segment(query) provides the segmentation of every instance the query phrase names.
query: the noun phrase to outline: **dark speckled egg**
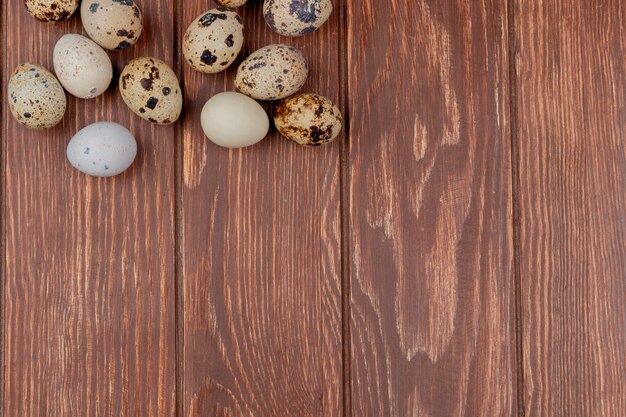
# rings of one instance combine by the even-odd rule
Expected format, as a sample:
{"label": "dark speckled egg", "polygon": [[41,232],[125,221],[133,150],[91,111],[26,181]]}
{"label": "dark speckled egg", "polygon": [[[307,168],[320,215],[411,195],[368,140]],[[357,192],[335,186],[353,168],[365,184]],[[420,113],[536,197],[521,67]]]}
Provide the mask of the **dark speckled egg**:
{"label": "dark speckled egg", "polygon": [[324,24],[332,13],[333,7],[331,0],[264,0],[263,11],[266,22],[271,29],[280,34],[286,36],[303,36],[316,30]]}
{"label": "dark speckled egg", "polygon": [[8,83],[7,91],[9,108],[12,114],[19,123],[31,129],[48,129],[58,124],[64,116],[66,108],[66,98],[64,90],[55,76],[45,68],[36,64],[26,63],[16,68]]}
{"label": "dark speckled egg", "polygon": [[340,110],[333,104],[331,100],[323,96],[315,94],[298,94],[282,101],[275,111],[274,121],[276,127],[283,136],[301,145],[308,146],[319,146],[331,142],[337,138],[342,128],[342,116]]}
{"label": "dark speckled egg", "polygon": [[297,92],[304,84],[308,75],[308,65],[303,54],[294,47],[280,44],[274,44],[262,48],[254,52],[244,61],[239,65],[235,81],[236,88],[241,92],[253,98],[260,100],[275,100],[287,97]]}
{"label": "dark speckled egg", "polygon": [[234,62],[243,45],[244,35],[244,28],[242,20],[236,12],[227,8],[219,7],[202,14],[191,23],[183,38],[183,52],[185,59],[195,70],[206,73],[216,73],[224,70]]}
{"label": "dark speckled egg", "polygon": [[77,9],[79,4],[79,0],[25,0],[24,2],[27,9],[30,14],[37,19],[44,22],[59,22],[68,19]]}
{"label": "dark speckled egg", "polygon": [[142,118],[156,124],[167,125],[176,122],[182,112],[183,98],[178,79],[174,71],[164,62],[156,58],[142,57],[133,60],[127,64],[120,76],[119,84],[120,92],[124,101],[133,112]]}
{"label": "dark speckled egg", "polygon": [[240,7],[245,5],[247,2],[247,0],[214,0],[217,4],[223,7],[234,8]]}
{"label": "dark speckled egg", "polygon": [[143,23],[142,14],[136,1],[132,0],[83,0],[81,7],[81,17],[84,28],[90,37],[97,43],[104,48],[110,50],[122,50],[127,48],[134,44],[139,38],[143,29]]}

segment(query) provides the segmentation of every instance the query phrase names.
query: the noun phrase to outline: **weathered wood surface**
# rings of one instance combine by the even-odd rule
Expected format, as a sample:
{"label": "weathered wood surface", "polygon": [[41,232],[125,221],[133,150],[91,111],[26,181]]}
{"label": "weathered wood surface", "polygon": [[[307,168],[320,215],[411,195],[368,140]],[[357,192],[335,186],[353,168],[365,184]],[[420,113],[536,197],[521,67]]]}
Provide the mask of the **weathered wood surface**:
{"label": "weathered wood surface", "polygon": [[[281,42],[303,49],[312,69],[305,90],[324,94],[342,105],[346,116],[345,136],[321,149],[303,149],[273,134],[266,141],[246,150],[223,150],[203,139],[198,114],[213,93],[232,90],[236,66],[219,75],[200,75],[183,62],[179,44],[189,22],[215,3],[172,0],[143,2],[147,31],[137,45],[122,53],[111,53],[117,73],[134,56],[153,55],[173,65],[186,92],[183,119],[173,127],[153,127],[128,112],[115,87],[95,101],[70,100],[64,124],[39,134],[22,128],[10,117],[5,101],[6,82],[16,64],[30,60],[51,68],[53,43],[65,32],[82,32],[79,17],[55,26],[35,22],[19,0],[2,1],[2,261],[0,266],[1,416],[176,416],[283,417],[596,416],[626,416],[626,260],[625,41],[626,7],[618,0],[579,2],[537,0],[500,2],[336,0],[333,18],[316,34],[294,39],[274,35],[262,20],[260,0],[240,9],[246,25],[245,55],[266,44]],[[77,130],[96,120],[114,120],[131,128],[141,145],[136,166],[120,177],[99,180],[82,176],[65,161],[65,145]]]}
{"label": "weathered wood surface", "polygon": [[[232,90],[237,64],[219,75],[201,75],[185,64],[183,77],[186,88],[185,115],[183,126],[182,253],[184,308],[184,416],[294,416],[328,417],[341,415],[342,402],[341,345],[340,160],[341,140],[321,149],[307,149],[286,141],[276,133],[251,149],[227,150],[212,144],[203,138],[199,117],[203,104],[215,93]],[[252,2],[242,10],[246,39],[243,57],[266,44],[283,43],[296,46],[304,52],[310,64],[310,75],[303,91],[318,92],[338,101],[340,93],[339,60],[340,13],[336,12],[323,28],[310,36],[293,39],[278,36],[265,26],[259,2]],[[201,2],[183,2],[181,36],[189,23],[207,9]]]}
{"label": "weathered wood surface", "polygon": [[[68,99],[68,111],[62,125],[46,132],[34,132],[23,128],[10,116],[5,106],[5,194],[6,241],[4,296],[4,389],[2,403],[3,416],[175,416],[175,316],[174,127],[155,127],[130,114],[115,87],[103,96],[91,101]],[[65,158],[66,145],[75,132],[89,123],[104,120],[115,121],[129,127],[139,141],[139,158],[130,171],[113,179],[88,178],[72,168]],[[26,11],[22,0],[7,0],[4,11],[6,64],[3,68],[6,81],[17,64],[32,61],[52,69],[52,50],[58,38],[69,32],[82,33],[80,18],[76,16],[66,23],[53,25],[37,22]],[[132,57],[149,54],[173,63],[174,47],[171,36],[174,26],[172,1],[154,0],[145,8],[146,32],[140,42],[125,53],[111,53],[117,75]]]}
{"label": "weathered wood surface", "polygon": [[501,2],[415,1],[408,8],[403,1],[392,0],[382,13],[375,0],[350,1],[348,17],[348,73],[350,120],[349,184],[352,368],[351,372],[353,416],[513,416],[516,411],[516,380],[513,260],[507,21],[507,9]]}
{"label": "weathered wood surface", "polygon": [[524,406],[527,416],[626,416],[626,61],[626,6],[621,0],[580,2],[532,0],[516,3],[516,49],[518,129],[517,140],[519,167],[520,246],[521,298],[523,328]]}

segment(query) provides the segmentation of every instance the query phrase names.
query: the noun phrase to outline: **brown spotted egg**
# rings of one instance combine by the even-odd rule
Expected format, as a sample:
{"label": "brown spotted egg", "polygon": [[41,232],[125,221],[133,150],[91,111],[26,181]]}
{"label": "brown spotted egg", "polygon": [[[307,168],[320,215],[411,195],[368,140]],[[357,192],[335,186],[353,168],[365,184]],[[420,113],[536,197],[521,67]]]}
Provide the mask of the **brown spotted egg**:
{"label": "brown spotted egg", "polygon": [[132,111],[140,117],[153,123],[164,125],[174,123],[179,117],[181,113],[183,100],[181,89],[175,73],[166,63],[156,58],[142,57],[133,60],[127,64],[121,74],[119,84],[121,94],[124,101]]}
{"label": "brown spotted egg", "polygon": [[247,2],[247,0],[214,0],[217,4],[223,7],[234,8],[240,7],[245,5]]}
{"label": "brown spotted egg", "polygon": [[226,8],[211,9],[194,20],[187,30],[183,40],[183,53],[186,60],[195,70],[206,73],[216,73],[224,70],[234,62],[243,45],[244,29],[240,16],[235,12]]}
{"label": "brown spotted egg", "polygon": [[17,67],[9,81],[7,90],[9,107],[12,114],[20,124],[32,129],[46,129],[57,125],[63,118],[66,108],[66,98],[65,93],[61,85],[54,75],[45,68],[36,64],[26,63]]}
{"label": "brown spotted egg", "polygon": [[136,1],[132,0],[83,0],[81,7],[81,17],[84,28],[90,37],[97,43],[104,48],[110,50],[122,50],[127,48],[134,44],[139,38],[142,32],[143,26],[142,13]]}
{"label": "brown spotted egg", "polygon": [[271,29],[280,34],[286,36],[302,36],[314,31],[323,25],[328,19],[332,13],[333,7],[331,0],[264,0],[263,9],[263,13],[267,24]]}
{"label": "brown spotted egg", "polygon": [[297,92],[305,83],[308,73],[308,65],[303,54],[294,47],[280,44],[274,44],[262,48],[256,51],[240,64],[235,81],[235,86],[242,93],[259,100],[275,100],[287,97]]}
{"label": "brown spotted egg", "polygon": [[25,0],[24,2],[28,12],[37,19],[44,22],[59,22],[68,19],[77,9],[79,4],[79,0]]}
{"label": "brown spotted egg", "polygon": [[274,117],[275,126],[282,135],[299,144],[307,146],[319,146],[330,142],[337,138],[342,128],[342,116],[340,110],[326,97],[315,94],[298,94],[282,101],[277,108]]}

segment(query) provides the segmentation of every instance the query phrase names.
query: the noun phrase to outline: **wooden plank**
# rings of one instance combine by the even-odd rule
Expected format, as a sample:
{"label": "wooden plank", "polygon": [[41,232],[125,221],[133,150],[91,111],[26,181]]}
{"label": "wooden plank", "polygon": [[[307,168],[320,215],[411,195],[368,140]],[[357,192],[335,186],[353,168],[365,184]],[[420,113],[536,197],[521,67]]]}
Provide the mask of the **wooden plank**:
{"label": "wooden plank", "polygon": [[[7,122],[3,129],[7,155],[6,174],[6,291],[4,295],[6,325],[3,412],[4,416],[173,416],[175,412],[175,377],[174,198],[174,128],[151,126],[128,111],[115,87],[94,101],[68,99],[68,112],[62,125],[45,132],[35,132],[24,129],[3,109]],[[88,178],[75,170],[66,162],[65,149],[70,137],[88,123],[110,119],[129,127],[139,141],[138,159],[129,172],[111,179]],[[80,19],[76,16],[66,23],[54,25],[39,23],[28,15],[21,0],[8,0],[5,8],[7,61],[4,69],[6,79],[19,63],[32,60],[52,69],[52,51],[56,41],[64,33],[82,31]],[[155,0],[143,6],[147,27],[139,43],[124,53],[110,53],[117,75],[131,58],[149,54],[173,63],[173,1]]]}
{"label": "wooden plank", "polygon": [[622,0],[580,2],[532,0],[516,2],[518,110],[518,132],[520,200],[520,267],[522,283],[524,374],[524,401],[527,416],[626,416],[626,263],[626,110],[626,66],[626,8]]}
{"label": "wooden plank", "polygon": [[516,412],[516,379],[511,178],[508,69],[507,10],[504,2],[431,1],[417,0],[410,3],[392,0],[383,8],[374,0],[350,0],[348,10],[348,63],[350,132],[349,187],[352,348],[351,376],[353,417],[476,416],[513,416]]}
{"label": "wooden plank", "polygon": [[[184,416],[298,416],[332,417],[341,415],[341,335],[340,182],[339,167],[341,140],[323,148],[307,149],[288,142],[274,133],[260,144],[241,150],[228,150],[217,147],[204,138],[199,121],[202,105],[215,93],[234,90],[233,82],[238,63],[219,75],[202,75],[184,64],[184,78],[188,94],[185,101],[183,206],[184,332]],[[242,57],[265,45],[280,42],[296,46],[305,52],[310,64],[310,76],[303,91],[319,92],[338,102],[340,93],[339,68],[339,14],[335,13],[320,31],[302,38],[279,37],[264,25],[260,1],[250,3],[239,11],[244,19],[246,39]],[[202,2],[183,2],[179,32],[181,37],[190,22],[209,8]]]}

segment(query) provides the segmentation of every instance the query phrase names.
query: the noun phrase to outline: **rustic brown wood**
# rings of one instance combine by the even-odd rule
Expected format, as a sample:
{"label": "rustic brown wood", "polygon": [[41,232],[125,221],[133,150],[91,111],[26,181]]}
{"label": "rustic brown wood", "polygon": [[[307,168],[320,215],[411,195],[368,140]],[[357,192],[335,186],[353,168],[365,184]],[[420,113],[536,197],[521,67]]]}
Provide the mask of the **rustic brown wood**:
{"label": "rustic brown wood", "polygon": [[[129,113],[116,88],[112,88],[104,96],[92,101],[70,98],[68,112],[62,125],[47,132],[33,132],[19,126],[4,107],[6,124],[3,128],[3,139],[6,143],[6,277],[5,292],[4,391],[2,406],[4,416],[173,416],[175,412],[174,205],[174,127],[154,127]],[[70,137],[87,124],[102,120],[112,120],[128,126],[138,139],[140,151],[134,166],[128,173],[112,179],[89,178],[74,170],[66,161],[65,149]],[[76,16],[66,23],[50,25],[37,22],[28,15],[21,0],[8,0],[5,9],[7,38],[3,43],[7,56],[4,73],[7,80],[14,67],[25,61],[33,61],[52,69],[52,50],[57,39],[66,32],[81,32],[80,18]],[[111,53],[117,73],[133,57],[149,54],[173,63],[173,3],[167,0],[156,0],[143,7],[147,29],[140,42],[125,53]]]}
{"label": "rustic brown wood", "polygon": [[348,63],[350,131],[350,182],[349,186],[352,368],[352,415],[361,417],[454,416],[513,416],[516,412],[516,368],[515,361],[511,175],[508,70],[507,10],[503,2],[431,1],[390,1],[382,10],[375,0],[350,0],[348,11]]}
{"label": "rustic brown wood", "polygon": [[[234,90],[233,82],[237,65],[218,75],[205,75],[195,72],[185,62],[183,71],[187,94],[185,101],[182,208],[184,315],[184,416],[253,416],[334,417],[342,414],[341,338],[340,187],[340,141],[319,149],[306,149],[282,139],[275,133],[253,148],[234,150],[221,149],[204,138],[199,121],[202,105],[215,93]],[[273,34],[263,21],[260,1],[254,1],[239,10],[245,22],[246,40],[242,57],[270,43],[286,43],[302,49],[310,62],[310,76],[303,90],[324,94],[337,101],[340,95],[339,58],[339,13],[335,13],[321,30],[304,38],[291,39]],[[191,21],[209,8],[205,2],[183,2],[179,33],[181,37]]]}
{"label": "rustic brown wood", "polygon": [[516,10],[518,98],[519,199],[520,203],[520,267],[522,282],[524,377],[524,401],[527,416],[626,416],[626,214],[626,67],[626,8],[622,0],[580,2],[532,0],[516,2]]}

